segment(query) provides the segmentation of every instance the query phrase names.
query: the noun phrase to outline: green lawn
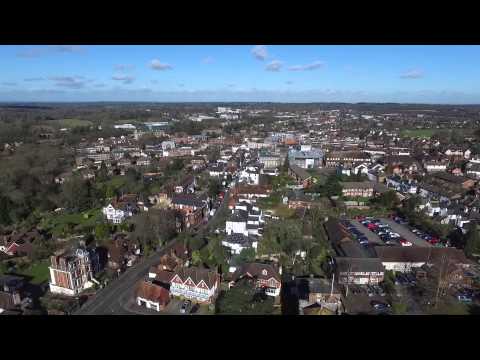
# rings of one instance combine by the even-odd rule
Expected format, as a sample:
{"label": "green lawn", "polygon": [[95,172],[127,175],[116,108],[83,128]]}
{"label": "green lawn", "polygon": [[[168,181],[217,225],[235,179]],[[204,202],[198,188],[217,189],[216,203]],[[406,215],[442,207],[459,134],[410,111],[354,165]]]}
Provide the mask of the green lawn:
{"label": "green lawn", "polygon": [[[399,132],[401,136],[410,137],[417,137],[430,138],[436,133],[449,133],[454,129],[403,129]],[[461,135],[461,134],[465,134],[465,135],[471,132],[473,130],[467,129],[455,129],[456,132]]]}
{"label": "green lawn", "polygon": [[101,209],[91,209],[93,210],[86,211],[82,213],[66,214],[50,214],[43,218],[41,222],[41,227],[49,231],[54,235],[61,236],[67,233],[70,233],[72,229],[88,227],[94,227],[97,221],[101,221],[102,217]]}
{"label": "green lawn", "polygon": [[18,274],[24,275],[32,277],[31,283],[36,284],[40,284],[49,281],[49,264],[48,260],[43,260],[32,264],[25,268],[17,270]]}

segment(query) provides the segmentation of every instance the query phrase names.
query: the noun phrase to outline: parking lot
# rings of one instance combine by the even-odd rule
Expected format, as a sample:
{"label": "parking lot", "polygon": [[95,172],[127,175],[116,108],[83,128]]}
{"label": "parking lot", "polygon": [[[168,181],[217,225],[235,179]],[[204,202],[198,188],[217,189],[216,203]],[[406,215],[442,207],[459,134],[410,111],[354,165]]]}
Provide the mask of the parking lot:
{"label": "parking lot", "polygon": [[355,228],[365,235],[367,238],[369,242],[369,244],[378,245],[384,245],[384,244],[380,238],[374,233],[369,230],[362,225],[361,223],[354,219],[350,220],[351,224],[355,226]]}
{"label": "parking lot", "polygon": [[394,221],[390,219],[385,218],[381,218],[380,220],[391,227],[392,230],[396,232],[401,236],[408,241],[410,241],[414,246],[427,247],[431,247],[432,245],[428,242],[427,241],[420,238],[411,232],[409,228],[407,226],[399,224]]}

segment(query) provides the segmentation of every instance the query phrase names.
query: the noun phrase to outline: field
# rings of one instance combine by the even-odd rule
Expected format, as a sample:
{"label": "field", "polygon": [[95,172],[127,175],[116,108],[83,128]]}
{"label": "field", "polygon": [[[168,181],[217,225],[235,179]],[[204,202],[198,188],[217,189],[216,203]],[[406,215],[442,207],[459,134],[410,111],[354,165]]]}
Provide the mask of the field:
{"label": "field", "polygon": [[60,120],[52,120],[48,121],[48,125],[51,125],[56,126],[62,128],[71,128],[87,126],[91,126],[92,122],[87,120],[73,119],[62,119]]}
{"label": "field", "polygon": [[[400,135],[406,137],[413,137],[430,138],[436,133],[445,133],[447,134],[451,133],[452,129],[404,129],[400,131]],[[465,135],[471,132],[473,130],[467,129],[455,129],[456,132],[461,135],[461,134],[465,134]]]}
{"label": "field", "polygon": [[48,230],[54,235],[59,237],[67,235],[86,228],[93,228],[97,222],[101,221],[102,218],[101,209],[94,209],[83,213],[65,214],[50,214],[44,217],[41,223],[41,227]]}

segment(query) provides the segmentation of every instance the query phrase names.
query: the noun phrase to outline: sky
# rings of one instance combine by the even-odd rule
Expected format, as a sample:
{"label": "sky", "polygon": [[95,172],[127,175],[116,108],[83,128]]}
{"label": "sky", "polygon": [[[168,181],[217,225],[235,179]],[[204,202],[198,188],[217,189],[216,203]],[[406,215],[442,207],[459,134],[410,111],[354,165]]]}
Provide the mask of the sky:
{"label": "sky", "polygon": [[0,46],[0,102],[69,101],[156,101],[163,102],[208,101],[337,102],[374,102],[476,104],[480,103],[480,46],[442,46],[324,45],[207,45],[158,45],[153,46],[87,45],[57,45],[23,46]]}

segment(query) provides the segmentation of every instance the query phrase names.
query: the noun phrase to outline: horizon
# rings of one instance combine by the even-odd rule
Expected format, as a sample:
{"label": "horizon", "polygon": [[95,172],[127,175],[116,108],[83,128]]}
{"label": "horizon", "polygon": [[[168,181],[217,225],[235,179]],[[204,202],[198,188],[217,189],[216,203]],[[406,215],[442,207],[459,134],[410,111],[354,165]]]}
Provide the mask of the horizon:
{"label": "horizon", "polygon": [[232,103],[238,102],[277,103],[381,103],[447,105],[471,105],[480,103],[480,73],[477,64],[480,57],[480,46],[419,45],[182,45],[22,45],[0,45],[0,64],[11,71],[0,78],[0,102],[64,102],[83,103],[95,102]]}

